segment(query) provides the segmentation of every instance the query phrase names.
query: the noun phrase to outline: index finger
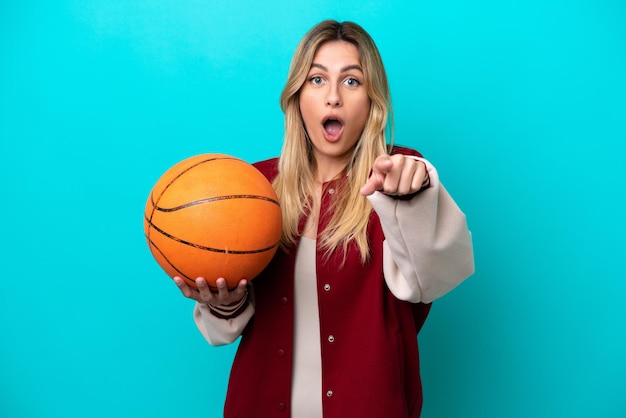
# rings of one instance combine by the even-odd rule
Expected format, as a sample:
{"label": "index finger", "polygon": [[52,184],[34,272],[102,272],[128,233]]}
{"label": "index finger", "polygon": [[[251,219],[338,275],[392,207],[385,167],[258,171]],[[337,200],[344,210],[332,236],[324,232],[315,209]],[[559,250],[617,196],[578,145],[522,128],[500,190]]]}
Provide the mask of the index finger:
{"label": "index finger", "polygon": [[389,155],[382,155],[377,157],[374,162],[372,168],[372,174],[376,173],[386,175],[393,166],[393,161]]}
{"label": "index finger", "polygon": [[370,175],[365,184],[361,187],[360,192],[363,196],[368,196],[372,194],[377,190],[382,190],[386,176],[393,165],[392,159],[387,155],[381,155],[374,161]]}

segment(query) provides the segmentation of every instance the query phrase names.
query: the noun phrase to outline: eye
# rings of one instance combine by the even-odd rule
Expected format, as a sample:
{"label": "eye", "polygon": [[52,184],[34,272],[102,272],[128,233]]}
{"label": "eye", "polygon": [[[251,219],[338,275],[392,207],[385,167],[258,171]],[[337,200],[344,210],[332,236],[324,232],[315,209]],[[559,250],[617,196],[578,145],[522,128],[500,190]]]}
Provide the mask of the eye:
{"label": "eye", "polygon": [[348,77],[343,83],[349,87],[356,87],[362,84],[361,83],[358,79],[357,79],[352,77]]}
{"label": "eye", "polygon": [[314,76],[309,79],[312,84],[315,85],[319,85],[323,83],[323,78],[319,76]]}

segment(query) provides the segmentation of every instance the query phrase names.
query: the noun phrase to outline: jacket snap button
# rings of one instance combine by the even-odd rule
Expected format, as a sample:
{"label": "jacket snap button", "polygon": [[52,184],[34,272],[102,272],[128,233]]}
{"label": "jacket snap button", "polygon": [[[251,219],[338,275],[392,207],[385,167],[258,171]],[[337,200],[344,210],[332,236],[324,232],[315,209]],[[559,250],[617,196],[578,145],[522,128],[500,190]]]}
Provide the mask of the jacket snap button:
{"label": "jacket snap button", "polygon": [[324,286],[324,290],[327,291],[329,291],[331,287],[330,284],[325,284]]}
{"label": "jacket snap button", "polygon": [[288,298],[287,297],[283,297],[280,299],[280,303],[283,305],[286,305],[288,301]]}
{"label": "jacket snap button", "polygon": [[285,403],[282,403],[282,402],[278,404],[278,410],[282,412],[283,411],[285,411],[286,407]]}
{"label": "jacket snap button", "polygon": [[328,390],[326,393],[327,398],[328,397],[331,397],[333,395],[333,391],[332,390]]}
{"label": "jacket snap button", "polygon": [[331,336],[328,336],[328,341],[332,343],[332,341],[333,343],[335,339],[333,335],[329,335]]}
{"label": "jacket snap button", "polygon": [[328,193],[332,195],[333,194],[335,193],[335,190],[332,188],[331,187],[328,191]]}

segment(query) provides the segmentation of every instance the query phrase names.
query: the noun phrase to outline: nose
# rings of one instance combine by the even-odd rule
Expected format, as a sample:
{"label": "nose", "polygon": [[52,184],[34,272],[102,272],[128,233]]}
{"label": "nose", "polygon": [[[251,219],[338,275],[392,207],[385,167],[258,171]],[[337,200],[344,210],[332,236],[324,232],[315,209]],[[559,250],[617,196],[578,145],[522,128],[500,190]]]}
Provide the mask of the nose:
{"label": "nose", "polygon": [[331,85],[328,89],[326,100],[326,106],[331,107],[338,107],[342,105],[342,102],[340,93],[339,88],[333,85]]}

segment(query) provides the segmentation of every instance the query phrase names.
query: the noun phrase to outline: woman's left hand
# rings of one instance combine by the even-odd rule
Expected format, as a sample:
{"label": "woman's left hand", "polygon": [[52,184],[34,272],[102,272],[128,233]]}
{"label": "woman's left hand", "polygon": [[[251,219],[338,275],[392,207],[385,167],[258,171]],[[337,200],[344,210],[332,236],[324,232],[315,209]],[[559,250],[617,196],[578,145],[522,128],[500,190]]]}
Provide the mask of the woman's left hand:
{"label": "woman's left hand", "polygon": [[371,174],[364,186],[360,190],[361,194],[365,196],[371,195],[376,191],[381,191],[382,193],[394,196],[400,196],[414,194],[423,188],[427,182],[428,178],[425,163],[405,156],[401,154],[393,155],[382,155],[376,158],[372,168]]}

